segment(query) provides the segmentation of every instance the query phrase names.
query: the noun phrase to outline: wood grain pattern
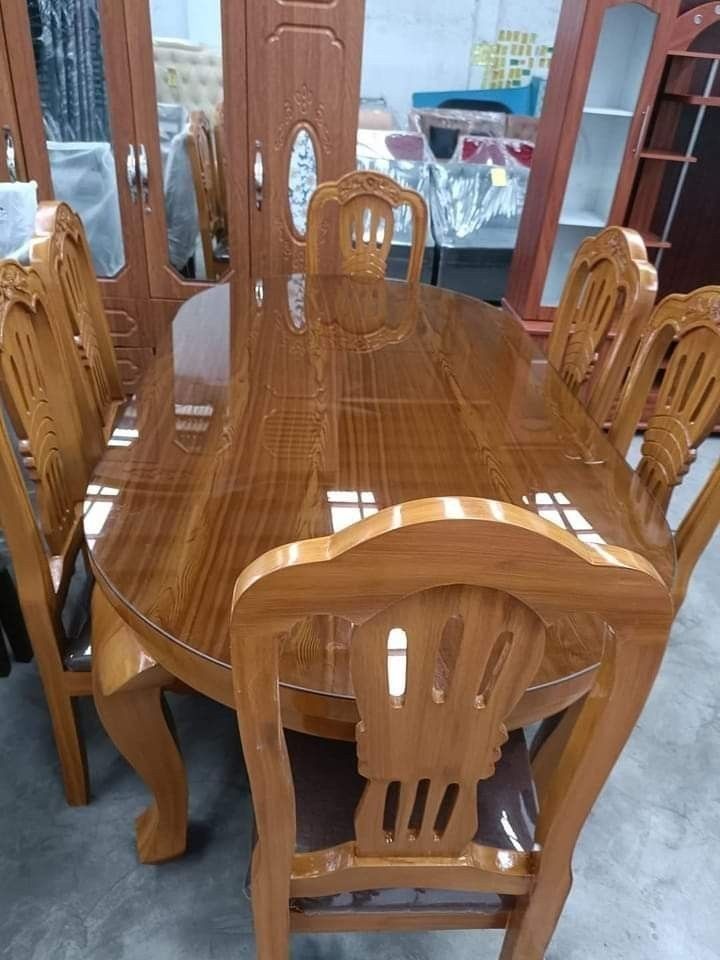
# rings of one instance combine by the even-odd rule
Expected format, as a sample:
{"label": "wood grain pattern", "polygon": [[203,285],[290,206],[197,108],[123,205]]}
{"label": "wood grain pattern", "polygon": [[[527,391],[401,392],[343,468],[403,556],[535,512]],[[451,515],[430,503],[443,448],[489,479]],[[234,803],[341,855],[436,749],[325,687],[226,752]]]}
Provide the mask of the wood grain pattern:
{"label": "wood grain pattern", "polygon": [[[258,956],[263,960],[279,960],[289,954],[290,898],[389,887],[492,890],[515,896],[502,953],[504,960],[541,960],[570,887],[571,860],[577,836],[649,693],[663,654],[673,615],[668,587],[645,559],[622,548],[607,547],[600,552],[524,509],[487,499],[437,497],[396,505],[340,532],[267,551],[239,576],[234,593],[231,631],[234,685],[239,726],[251,784],[258,837],[252,861],[252,898]],[[406,825],[414,815],[413,777],[420,773],[430,780],[426,802],[432,809],[446,777],[457,777],[461,788],[491,774],[502,738],[502,719],[534,668],[526,654],[563,617],[595,614],[612,628],[594,689],[581,708],[552,778],[542,791],[534,852],[514,853],[474,845],[469,804],[457,801],[445,833],[436,839],[422,820],[413,852]],[[281,637],[297,622],[321,612],[353,623],[353,668],[360,697],[357,769],[370,780],[356,813],[355,841],[320,851],[297,853],[294,787],[283,733],[279,694]],[[448,616],[461,614],[474,643],[460,644],[457,696],[435,704],[436,657]],[[408,682],[404,702],[395,703],[381,681],[391,623],[408,625]],[[371,803],[376,782],[400,781],[399,807],[391,840],[376,850],[380,801]],[[484,726],[477,742],[472,737],[471,710]],[[493,657],[497,629],[502,630],[503,650]],[[488,631],[477,632],[480,618]],[[313,929],[311,916],[303,929]]]}
{"label": "wood grain pattern", "polygon": [[322,247],[336,243],[324,219],[328,206],[336,207],[338,223],[337,240],[340,274],[381,280],[385,275],[394,232],[394,209],[403,205],[409,206],[412,212],[412,241],[406,278],[410,282],[420,282],[427,229],[427,208],[424,200],[416,191],[400,187],[392,178],[376,172],[354,171],[335,181],[323,183],[315,191],[309,204],[306,241],[306,255],[307,269],[310,274],[320,274],[323,257]]}
{"label": "wood grain pattern", "polygon": [[99,423],[95,419],[90,425],[94,431],[87,438],[87,448],[83,446],[82,422],[70,385],[70,374],[57,317],[53,315],[53,305],[41,277],[32,268],[26,269],[11,261],[0,263],[0,393],[16,436],[23,461],[36,485],[43,533],[53,554],[61,555],[67,547],[74,531],[75,505],[82,500],[92,464],[87,451],[103,449],[97,442]]}
{"label": "wood grain pattern", "polygon": [[[358,770],[368,782],[355,816],[358,855],[362,856],[459,856],[477,832],[477,781],[491,777],[508,735],[505,722],[536,674],[543,656],[543,625],[522,605],[492,591],[468,587],[447,586],[415,594],[392,605],[354,631],[351,648],[351,672],[361,721],[357,727]],[[401,630],[405,636],[401,693],[393,693],[389,675],[391,632]],[[395,823],[389,829],[385,823],[388,791],[392,783],[400,784]],[[425,780],[427,791],[423,807],[416,813],[417,797]],[[436,827],[443,804],[446,821],[442,828]]]}
{"label": "wood grain pattern", "polygon": [[[516,321],[497,309],[439,288],[321,276],[280,278],[218,286],[182,306],[137,391],[130,444],[108,451],[93,480],[117,490],[101,530],[93,533],[92,566],[110,601],[141,636],[145,650],[182,680],[225,703],[232,704],[227,602],[236,574],[268,549],[327,534],[386,507],[424,497],[491,497],[562,524],[580,539],[629,548],[646,557],[670,585],[674,567],[672,539],[662,511]],[[282,698],[296,727],[350,736],[357,717],[350,667],[349,638],[341,625],[325,621],[290,636],[282,654]],[[524,725],[567,706],[590,689],[602,649],[602,635],[590,623],[566,622],[552,633],[535,678],[511,715],[510,726]]]}
{"label": "wood grain pattern", "polygon": [[[305,239],[294,225],[289,205],[289,172],[293,141],[300,130],[305,130],[312,141],[317,163],[317,183],[333,180],[356,168],[356,137],[359,108],[362,41],[364,26],[364,0],[334,0],[330,3],[277,0],[248,0],[247,4],[231,4],[227,6],[246,9],[247,35],[247,154],[248,182],[258,155],[262,162],[262,183],[259,198],[254,188],[250,200],[250,221],[252,276],[270,276],[304,269]],[[233,18],[242,16],[239,10],[229,12]]]}
{"label": "wood grain pattern", "polygon": [[[659,378],[659,386],[643,440],[637,474],[663,508],[667,509],[674,489],[680,484],[696,457],[696,448],[714,428],[720,409],[720,286],[699,288],[691,294],[667,296],[655,309],[630,371],[610,437],[619,449],[626,452],[645,404]],[[677,531],[678,561],[674,590],[677,608],[682,603],[692,569],[717,526],[720,516],[720,466],[716,468]]]}
{"label": "wood grain pattern", "polygon": [[557,310],[548,345],[548,358],[570,389],[583,397],[591,416],[601,425],[605,422],[617,398],[653,306],[657,289],[657,273],[648,261],[645,247],[640,234],[626,228],[608,227],[595,237],[587,238],[580,246],[572,262]]}
{"label": "wood grain pattern", "polygon": [[[90,474],[103,447],[101,421],[95,416],[86,432],[70,383],[86,383],[81,361],[66,325],[58,318],[60,293],[49,293],[40,274],[33,268],[24,268],[11,261],[0,262],[0,396],[5,410],[0,410],[0,521],[11,553],[22,610],[38,666],[52,724],[67,801],[74,805],[88,803],[89,794],[84,746],[74,711],[74,698],[91,694],[91,676],[67,672],[63,658],[68,646],[61,615],[82,542],[83,502]],[[104,629],[112,636],[118,659],[127,648],[131,630],[111,608],[103,624],[93,622],[91,643],[102,642]],[[4,420],[5,411],[18,443],[19,455],[36,492],[37,518]],[[135,709],[153,712],[148,705],[156,695],[150,683],[134,696]],[[163,824],[148,823],[148,857],[166,848],[153,846],[156,834],[164,838]],[[163,736],[160,729],[151,726],[143,732],[144,739]],[[164,683],[167,675],[156,673],[157,684]],[[177,790],[172,790],[174,804],[181,805]],[[132,676],[132,660],[125,665]],[[138,647],[134,638],[130,654]]]}
{"label": "wood grain pattern", "polygon": [[[51,201],[40,204],[36,218],[35,233],[30,252],[31,261],[45,280],[47,288],[57,297],[56,317],[66,326],[66,342],[78,355],[89,386],[95,414],[102,428],[105,441],[109,439],[118,409],[124,396],[109,327],[82,222],[76,213],[65,203]],[[78,402],[85,403],[85,398],[79,395]]]}
{"label": "wood grain pattern", "polygon": [[92,611],[94,637],[93,646],[93,689],[94,701],[103,725],[117,747],[143,779],[152,794],[152,803],[136,820],[138,857],[142,863],[156,863],[179,856],[185,851],[187,826],[187,790],[185,770],[172,729],[168,727],[168,709],[163,698],[163,688],[172,685],[174,678],[147,655],[126,623],[119,618],[97,587],[93,590]]}
{"label": "wood grain pattern", "polygon": [[203,111],[196,111],[191,114],[186,144],[191,166],[205,267],[208,280],[218,281],[229,268],[229,260],[219,255],[219,247],[227,247],[226,223],[222,213],[221,191],[218,171],[219,167],[215,153],[213,131],[209,119]]}

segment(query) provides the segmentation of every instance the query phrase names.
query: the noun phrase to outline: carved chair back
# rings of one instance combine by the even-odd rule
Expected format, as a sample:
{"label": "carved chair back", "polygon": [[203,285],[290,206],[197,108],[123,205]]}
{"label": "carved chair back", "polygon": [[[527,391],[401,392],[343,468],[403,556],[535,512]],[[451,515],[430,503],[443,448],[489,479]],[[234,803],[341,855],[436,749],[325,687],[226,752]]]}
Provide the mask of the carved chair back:
{"label": "carved chair back", "polygon": [[78,413],[68,383],[68,370],[64,351],[60,347],[56,334],[57,326],[51,318],[52,304],[42,279],[33,268],[24,268],[11,261],[0,263],[0,393],[13,431],[17,438],[22,462],[36,485],[39,513],[43,533],[52,554],[62,555],[71,539],[75,536],[77,503],[82,502],[89,475],[89,466],[84,456]]}
{"label": "carved chair back", "polygon": [[[250,565],[235,584],[231,630],[233,674],[240,731],[249,773],[258,832],[253,861],[253,907],[260,960],[283,957],[295,913],[288,914],[288,898],[393,887],[491,891],[530,898],[518,901],[512,938],[542,910],[543,887],[569,883],[569,863],[575,839],[646,698],[662,655],[672,614],[667,589],[651,566],[631,552],[609,546],[601,553],[526,511],[491,500],[438,498],[395,506],[332,536],[277,548]],[[358,769],[367,782],[355,814],[355,837],[337,847],[307,853],[296,850],[295,796],[279,708],[278,675],[281,639],[299,622],[322,613],[352,623],[351,669],[360,720],[356,728]],[[596,686],[581,710],[568,745],[541,797],[535,852],[501,851],[476,845],[478,781],[491,778],[507,737],[506,720],[539,668],[547,630],[565,615],[594,613],[612,627]],[[406,663],[405,679],[396,687],[389,662],[400,651]]]}
{"label": "carved chair back", "polygon": [[198,211],[199,226],[206,272],[209,280],[219,279],[223,269],[228,265],[217,259],[215,243],[224,239],[224,225],[221,213],[218,185],[218,173],[213,146],[213,137],[209,119],[203,111],[194,111],[191,115],[188,130],[187,148],[189,154]]}
{"label": "carved chair back", "polygon": [[340,272],[345,275],[381,279],[385,276],[394,230],[394,209],[407,203],[412,212],[413,232],[411,249],[406,279],[411,282],[420,281],[427,229],[427,209],[424,199],[415,191],[401,187],[395,180],[380,173],[358,171],[349,173],[338,180],[321,184],[314,192],[309,205],[306,241],[307,270],[311,274],[321,273],[322,247],[327,239],[325,217],[327,207],[332,204],[337,208]]}
{"label": "carved chair back", "polygon": [[[97,419],[107,436],[111,430],[117,409],[124,397],[110,330],[83,225],[79,216],[64,202],[51,201],[40,204],[36,218],[35,237],[31,247],[31,262],[44,277],[49,291],[58,297],[57,320],[66,324],[65,343],[77,353],[90,391],[89,399]],[[78,402],[81,406],[88,403],[88,390],[78,390]]]}
{"label": "carved chair back", "polygon": [[[669,295],[655,308],[629,373],[610,435],[611,441],[625,454],[653,389],[658,388],[643,440],[637,472],[657,501],[667,510],[674,490],[682,481],[696,458],[696,448],[715,427],[720,409],[720,286],[708,286],[686,295]],[[674,594],[677,608],[682,603],[693,568],[720,521],[720,468],[718,464],[676,531],[677,564]]]}
{"label": "carved chair back", "polygon": [[647,253],[641,237],[635,230],[613,226],[583,241],[574,257],[555,316],[548,346],[548,358],[573,393],[582,397],[591,415],[600,425],[607,419],[617,398],[655,300],[658,278],[654,268],[647,260]]}

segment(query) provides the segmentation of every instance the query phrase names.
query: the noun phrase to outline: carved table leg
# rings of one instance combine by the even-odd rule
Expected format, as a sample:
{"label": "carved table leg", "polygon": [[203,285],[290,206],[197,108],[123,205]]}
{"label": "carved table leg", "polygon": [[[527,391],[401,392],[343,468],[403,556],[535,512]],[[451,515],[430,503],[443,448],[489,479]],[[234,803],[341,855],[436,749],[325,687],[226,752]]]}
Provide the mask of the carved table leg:
{"label": "carved table leg", "polygon": [[186,849],[187,818],[187,788],[185,770],[177,744],[168,723],[169,714],[164,701],[163,688],[171,684],[174,678],[144,653],[135,634],[114,611],[97,585],[93,594],[93,691],[97,711],[108,734],[120,752],[139,775],[153,795],[153,802],[136,820],[137,850],[142,863],[156,863],[181,855]]}

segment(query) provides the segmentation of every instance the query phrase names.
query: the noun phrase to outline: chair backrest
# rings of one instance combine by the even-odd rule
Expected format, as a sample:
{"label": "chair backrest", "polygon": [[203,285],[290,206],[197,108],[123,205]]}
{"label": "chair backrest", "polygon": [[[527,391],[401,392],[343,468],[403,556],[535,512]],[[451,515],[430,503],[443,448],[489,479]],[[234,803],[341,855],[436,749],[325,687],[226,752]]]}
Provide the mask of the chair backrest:
{"label": "chair backrest", "polygon": [[28,622],[34,648],[54,633],[54,645],[59,649],[62,629],[58,606],[63,596],[58,591],[63,581],[68,581],[80,539],[79,520],[74,527],[69,512],[63,519],[63,529],[54,526],[53,532],[59,534],[55,543],[56,552],[52,563],[48,551],[54,548],[46,544],[38,525],[29,496],[1,410],[0,412],[0,525],[7,540],[18,590],[26,621],[32,621],[35,612],[44,608],[49,614],[50,631],[32,631],[33,622]]}
{"label": "chair backrest", "polygon": [[[654,387],[658,387],[644,435],[637,472],[657,501],[667,510],[674,488],[680,484],[696,457],[695,449],[716,426],[720,409],[720,286],[708,286],[686,295],[668,295],[654,310],[628,376],[609,438],[625,454]],[[676,531],[677,565],[674,593],[677,608],[684,597],[690,575],[699,557],[720,521],[720,467],[719,463]]]}
{"label": "chair backrest", "polygon": [[385,275],[394,233],[394,208],[407,204],[412,212],[413,227],[411,248],[406,279],[412,283],[420,280],[427,228],[427,208],[424,200],[417,192],[402,187],[391,178],[377,172],[358,171],[349,173],[338,180],[321,184],[312,195],[308,210],[306,242],[307,269],[310,274],[321,273],[322,247],[329,240],[323,221],[327,205],[337,206],[340,270],[343,275],[382,279]]}
{"label": "chair backrest", "polygon": [[609,226],[599,234],[583,241],[572,262],[554,319],[548,347],[548,359],[575,394],[582,395],[590,414],[601,424],[606,420],[616,400],[655,300],[658,278],[654,268],[648,261],[643,239],[635,230]]}
{"label": "chair backrest", "polygon": [[0,394],[19,444],[21,458],[36,486],[42,531],[52,555],[62,555],[76,535],[76,504],[82,502],[89,477],[89,466],[84,454],[80,422],[73,396],[69,388],[66,358],[56,335],[57,325],[52,318],[53,307],[42,279],[33,268],[24,268],[11,260],[0,263]]}
{"label": "chair backrest", "polygon": [[[519,507],[475,498],[432,498],[389,508],[339,533],[275,549],[252,563],[235,583],[231,631],[233,675],[240,729],[259,831],[252,874],[278,897],[275,916],[282,923],[283,897],[395,886],[491,890],[508,893],[527,891],[541,854],[482,852],[471,843],[477,826],[477,781],[491,777],[506,738],[505,721],[538,668],[547,631],[568,614],[592,613],[612,626],[596,687],[584,706],[541,805],[535,841],[542,847],[555,844],[569,858],[578,831],[641,709],[662,656],[673,612],[667,588],[651,566],[632,552],[607,546],[600,552]],[[360,719],[357,729],[358,769],[368,782],[355,814],[355,839],[349,845],[309,854],[296,853],[294,789],[282,728],[278,687],[279,651],[284,634],[300,621],[322,613],[352,622],[351,666]],[[398,648],[406,656],[405,689],[391,689],[388,660]],[[390,784],[398,785],[396,806],[388,823]],[[425,799],[422,813],[415,806],[424,780]]]}
{"label": "chair backrest", "polygon": [[228,228],[227,176],[227,156],[224,117],[224,105],[222,101],[216,108],[213,129],[213,141],[217,182],[217,196],[218,214],[222,222],[223,229],[227,235]]}
{"label": "chair backrest", "polygon": [[218,192],[218,177],[210,121],[203,111],[196,111],[191,114],[188,130],[187,148],[189,153],[198,213],[198,218],[206,272],[208,279],[218,279],[223,268],[216,262],[214,241],[220,238],[223,229]]}
{"label": "chair backrest", "polygon": [[[31,262],[43,276],[48,290],[60,294],[56,318],[66,325],[66,344],[77,353],[90,389],[90,399],[101,427],[106,423],[114,406],[124,397],[110,330],[83,225],[79,216],[64,202],[51,201],[39,204],[35,225],[35,237],[31,246]],[[87,394],[84,390],[78,397],[79,404],[87,402]]]}

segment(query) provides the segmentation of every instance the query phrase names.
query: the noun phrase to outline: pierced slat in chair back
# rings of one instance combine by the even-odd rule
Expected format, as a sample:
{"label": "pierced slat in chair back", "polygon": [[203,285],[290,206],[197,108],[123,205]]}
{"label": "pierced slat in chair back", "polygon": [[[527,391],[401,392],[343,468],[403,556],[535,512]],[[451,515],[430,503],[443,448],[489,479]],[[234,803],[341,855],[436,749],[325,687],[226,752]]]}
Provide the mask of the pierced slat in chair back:
{"label": "pierced slat in chair back", "polygon": [[[655,308],[627,379],[610,438],[621,452],[626,453],[652,390],[660,378],[659,388],[643,439],[637,472],[657,501],[667,510],[674,490],[682,481],[696,457],[696,448],[708,435],[716,424],[720,407],[720,286],[707,286],[686,295],[670,295]],[[682,602],[692,570],[720,520],[720,468],[719,464],[677,530],[678,561],[675,585],[676,607]]]}
{"label": "pierced slat in chair back", "polygon": [[[459,585],[439,587],[410,596],[389,607],[357,629],[351,647],[351,673],[361,720],[357,732],[359,771],[368,783],[356,814],[357,851],[363,856],[459,856],[477,832],[477,782],[492,776],[508,734],[504,722],[533,679],[543,656],[545,627],[536,614],[513,598],[494,590]],[[389,809],[394,785],[397,791],[396,810]]]}
{"label": "pierced slat in chair back", "polygon": [[0,263],[0,393],[19,443],[22,460],[37,486],[38,502],[43,533],[53,554],[62,554],[75,530],[75,504],[82,501],[88,478],[88,468],[83,454],[78,415],[68,380],[67,370],[50,315],[52,308],[42,279],[33,268],[26,269],[11,261]]}
{"label": "pierced slat in chair back", "polygon": [[[53,201],[41,203],[36,217],[35,238],[31,248],[31,262],[44,276],[49,288],[55,287],[59,292],[63,309],[57,309],[58,319],[67,323],[69,339],[76,351],[89,385],[95,413],[101,426],[105,426],[112,418],[115,407],[124,397],[110,330],[83,225],[79,216],[65,203]],[[87,397],[81,394],[78,398],[79,403],[87,402]]]}
{"label": "pierced slat in chair back", "polygon": [[556,313],[548,347],[548,358],[573,393],[582,395],[592,416],[601,424],[606,420],[617,398],[653,305],[657,289],[657,276],[654,268],[648,261],[642,237],[634,230],[612,226],[583,241],[574,257]]}
{"label": "pierced slat in chair back", "polygon": [[333,242],[324,223],[325,208],[331,204],[337,206],[339,256],[341,274],[379,279],[385,276],[394,230],[394,208],[406,204],[411,208],[413,219],[413,237],[406,279],[411,282],[420,281],[427,229],[427,208],[424,200],[417,192],[402,187],[391,178],[379,173],[358,171],[349,173],[338,180],[321,184],[314,192],[309,205],[306,241],[307,272],[314,274],[321,272],[321,262],[324,256],[322,245]]}
{"label": "pierced slat in chair back", "polygon": [[[391,507],[332,536],[285,545],[269,552],[247,567],[235,585],[231,626],[233,680],[240,731],[251,785],[259,841],[253,855],[252,892],[259,957],[284,957],[291,923],[289,899],[392,887],[490,891],[529,898],[518,902],[518,918],[543,916],[543,889],[569,888],[570,860],[577,835],[639,714],[660,663],[673,615],[666,585],[646,561],[627,550],[604,546],[601,552],[525,510],[504,503],[472,498],[432,498]],[[351,665],[361,719],[357,727],[358,771],[369,780],[355,816],[355,839],[321,851],[297,852],[294,786],[282,726],[279,687],[280,650],[284,637],[298,622],[321,614],[353,623]],[[540,790],[535,852],[505,851],[473,843],[477,814],[471,803],[478,780],[491,777],[505,739],[504,721],[537,670],[546,631],[565,616],[592,614],[611,626],[595,687],[584,703],[552,778]],[[406,680],[396,688],[387,663],[400,650],[407,658]],[[395,804],[388,802],[389,784],[397,784]],[[508,937],[517,937],[519,924],[510,923]]]}

